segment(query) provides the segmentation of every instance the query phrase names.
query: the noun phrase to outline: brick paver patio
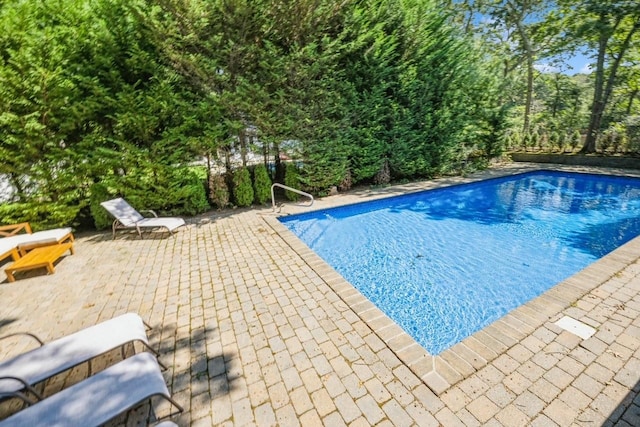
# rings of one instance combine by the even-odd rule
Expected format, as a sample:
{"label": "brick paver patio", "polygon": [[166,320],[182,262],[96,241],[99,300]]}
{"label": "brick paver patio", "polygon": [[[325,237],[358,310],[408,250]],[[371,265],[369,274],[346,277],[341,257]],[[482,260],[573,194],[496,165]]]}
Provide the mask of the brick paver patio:
{"label": "brick paver patio", "polygon": [[[16,283],[8,283],[0,272],[0,335],[29,330],[49,340],[129,311],[140,313],[151,325],[150,342],[162,352],[161,361],[170,367],[164,374],[174,398],[186,408],[184,414],[173,418],[179,425],[340,426],[390,425],[463,426],[561,426],[640,425],[640,237],[614,252],[592,271],[576,276],[567,289],[577,292],[555,291],[520,313],[474,335],[473,341],[446,356],[429,360],[437,370],[423,374],[419,367],[407,363],[413,344],[390,343],[381,320],[349,301],[353,294],[340,277],[316,259],[304,256],[274,224],[271,208],[214,212],[194,219],[174,237],[162,235],[140,241],[134,233],[120,233],[114,241],[109,232],[77,235],[76,254],[61,259],[53,276],[37,272],[18,275]],[[466,180],[457,178],[330,197],[316,202],[316,208]],[[596,328],[595,336],[584,340],[553,324],[565,314]],[[149,407],[144,407],[115,424],[138,425],[146,420]],[[83,376],[83,366],[47,385],[53,389]],[[29,348],[26,341],[0,346],[0,358]],[[526,166],[509,166],[474,175],[472,179],[519,171]],[[286,205],[285,212],[297,212],[302,208]],[[159,416],[170,409],[160,404]]]}

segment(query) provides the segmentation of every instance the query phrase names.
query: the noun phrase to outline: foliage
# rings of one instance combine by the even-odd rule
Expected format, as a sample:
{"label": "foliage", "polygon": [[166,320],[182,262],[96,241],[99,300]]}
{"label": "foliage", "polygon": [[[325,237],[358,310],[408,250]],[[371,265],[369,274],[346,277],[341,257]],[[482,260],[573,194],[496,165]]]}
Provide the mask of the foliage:
{"label": "foliage", "polygon": [[576,149],[580,144],[582,140],[582,138],[581,133],[577,130],[576,130],[571,137],[571,145],[572,151]]}
{"label": "foliage", "polygon": [[629,145],[629,150],[631,153],[640,154],[640,115],[632,116],[627,118],[624,123],[626,131],[626,139]]}
{"label": "foliage", "polygon": [[[287,173],[293,187],[321,194],[334,185],[344,189],[360,183],[386,182],[461,172],[511,148],[560,150],[576,145],[575,133],[587,134],[588,151],[594,149],[595,138],[606,134],[610,152],[637,153],[637,117],[640,113],[639,2],[582,0],[488,0],[445,2],[430,0],[364,0],[337,2],[330,0],[162,0],[60,0],[53,2],[6,0],[0,9],[0,175],[15,191],[3,207],[9,220],[31,220],[56,226],[78,224],[90,213],[99,228],[107,224],[96,205],[96,193],[122,195],[143,207],[189,216],[208,208],[206,194],[217,207],[227,206],[230,192],[218,174],[231,171],[234,154],[246,166],[250,150],[261,152],[265,162],[275,161],[281,179],[280,155],[283,150],[303,168]],[[563,60],[578,49],[590,56],[595,64],[593,75],[566,75]],[[201,158],[214,159],[223,171],[186,173]],[[264,200],[267,181],[260,170],[250,202]],[[39,206],[52,210],[47,216]]]}
{"label": "foliage", "polygon": [[391,180],[391,173],[388,161],[385,159],[380,169],[375,176],[373,180],[374,184],[378,185],[382,185],[389,184]]}
{"label": "foliage", "polygon": [[[285,171],[285,180],[284,184],[289,187],[299,189],[300,185],[300,176],[299,171],[297,167],[294,163],[287,163]],[[299,194],[288,190],[286,190],[285,193],[286,198],[291,201],[295,201],[299,200]]]}
{"label": "foliage", "polygon": [[232,181],[233,182],[232,191],[234,197],[234,201],[237,206],[242,207],[250,206],[254,199],[254,192],[251,181],[249,169],[244,167],[234,171]]}
{"label": "foliage", "polygon": [[149,166],[145,168],[140,168],[125,174],[106,175],[101,183],[92,185],[91,212],[97,227],[103,225],[104,221],[97,216],[98,208],[93,206],[111,197],[122,196],[134,207],[139,210],[152,210],[165,215],[194,215],[204,212],[210,208],[207,198],[204,182],[193,169],[185,167]]}
{"label": "foliage", "polygon": [[209,190],[209,198],[214,205],[219,209],[226,208],[229,204],[230,199],[229,188],[225,176],[220,174],[213,174],[209,176],[208,184]]}
{"label": "foliage", "polygon": [[[171,197],[158,196],[155,205],[186,214],[203,210],[194,186],[180,191],[183,174],[166,172],[191,159],[194,153],[190,144],[176,144],[177,130],[185,128],[184,117],[190,117],[184,92],[175,90],[177,81],[171,70],[163,66],[157,49],[146,36],[145,21],[147,17],[138,2],[65,0],[53,3],[11,2],[0,10],[0,19],[3,29],[0,39],[0,165],[0,173],[7,177],[17,190],[17,201],[28,204],[43,200],[72,207],[77,212],[87,204],[92,183],[103,181],[115,191],[125,188],[121,183],[155,172],[147,166],[153,161],[155,169],[164,169],[162,186]],[[70,225],[76,219],[69,215],[58,215],[55,225]],[[177,109],[183,114],[172,114]]]}
{"label": "foliage", "polygon": [[272,184],[265,165],[264,164],[260,164],[255,166],[253,170],[253,179],[255,202],[261,205],[265,204],[271,196],[271,186]]}
{"label": "foliage", "polygon": [[168,185],[168,198],[170,207],[166,212],[178,215],[188,215],[192,216],[207,211],[210,207],[207,197],[205,186],[205,181],[192,170],[186,169],[176,169],[170,178]]}
{"label": "foliage", "polygon": [[5,224],[13,224],[21,222],[29,222],[34,231],[44,230],[58,227],[64,224],[68,225],[72,225],[80,210],[79,206],[71,206],[61,202],[26,202],[22,203],[18,203],[0,204],[0,223]]}
{"label": "foliage", "polygon": [[112,198],[106,186],[100,183],[94,183],[89,190],[90,195],[89,202],[89,207],[91,216],[93,219],[96,229],[100,230],[108,228],[112,223],[114,219],[108,213],[108,212],[99,204]]}
{"label": "foliage", "polygon": [[562,4],[570,37],[588,45],[593,50],[596,60],[594,70],[594,88],[589,121],[586,138],[582,151],[588,153],[596,152],[598,137],[601,133],[606,110],[611,100],[619,71],[629,53],[634,47],[640,36],[640,3],[634,1],[622,0],[603,2],[596,0],[563,0]]}

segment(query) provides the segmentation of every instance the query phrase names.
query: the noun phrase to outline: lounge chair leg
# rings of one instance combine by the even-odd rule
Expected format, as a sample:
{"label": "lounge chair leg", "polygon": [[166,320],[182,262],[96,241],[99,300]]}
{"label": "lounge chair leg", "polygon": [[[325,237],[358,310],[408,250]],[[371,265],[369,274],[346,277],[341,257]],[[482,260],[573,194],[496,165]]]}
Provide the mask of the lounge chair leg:
{"label": "lounge chair leg", "polygon": [[160,354],[160,353],[151,347],[151,346],[144,342],[140,341],[141,344],[146,347],[148,351],[152,353],[156,358],[159,365],[162,369],[164,371],[168,369],[166,365],[165,365],[159,360]]}
{"label": "lounge chair leg", "polygon": [[178,411],[177,413],[171,412],[170,414],[162,418],[167,418],[177,414],[178,413],[182,413],[184,410],[182,406],[177,403],[174,399],[169,396],[163,395],[159,395],[163,397],[178,409]]}
{"label": "lounge chair leg", "polygon": [[166,365],[164,365],[158,358],[157,362],[161,368],[163,370],[161,371],[166,371],[168,369]]}

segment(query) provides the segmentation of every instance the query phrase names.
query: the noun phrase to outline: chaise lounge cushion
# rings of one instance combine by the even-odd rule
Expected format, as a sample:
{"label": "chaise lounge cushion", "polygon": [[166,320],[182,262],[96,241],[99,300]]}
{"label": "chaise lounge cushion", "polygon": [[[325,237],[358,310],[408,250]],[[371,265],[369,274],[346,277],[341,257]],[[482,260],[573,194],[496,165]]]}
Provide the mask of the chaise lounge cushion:
{"label": "chaise lounge cushion", "polygon": [[0,261],[10,256],[13,256],[14,261],[18,259],[19,255],[17,249],[20,243],[20,236],[13,236],[9,237],[0,238]]}
{"label": "chaise lounge cushion", "polygon": [[182,409],[171,398],[155,357],[148,353],[139,353],[112,366],[80,382],[26,408],[0,422],[0,427],[25,426],[61,427],[78,426],[88,427],[101,425],[154,396],[162,396],[176,406],[181,413]]}
{"label": "chaise lounge cushion", "polygon": [[35,246],[61,243],[66,240],[73,240],[72,229],[67,227],[41,231],[27,234],[18,234],[7,237],[0,238],[0,260],[15,254],[18,249],[23,245]]}
{"label": "chaise lounge cushion", "polygon": [[34,385],[42,381],[128,343],[138,341],[149,348],[144,322],[136,313],[128,313],[55,340],[5,361],[0,361],[0,393],[10,393],[19,391],[24,388],[23,384],[16,380],[6,377],[19,377],[30,385]]}
{"label": "chaise lounge cushion", "polygon": [[176,229],[186,224],[183,218],[175,217],[157,217],[154,211],[149,210],[154,216],[149,218],[144,217],[125,200],[122,198],[117,198],[100,203],[108,211],[110,215],[116,218],[112,226],[113,235],[115,239],[115,230],[125,228],[135,228],[142,239],[141,228],[165,228],[171,233]]}

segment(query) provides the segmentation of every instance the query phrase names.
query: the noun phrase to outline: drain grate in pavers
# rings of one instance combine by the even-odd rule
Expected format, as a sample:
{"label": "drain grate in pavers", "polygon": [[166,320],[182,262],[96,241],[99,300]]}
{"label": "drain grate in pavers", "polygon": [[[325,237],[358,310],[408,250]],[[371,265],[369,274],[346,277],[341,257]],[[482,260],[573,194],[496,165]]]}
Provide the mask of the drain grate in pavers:
{"label": "drain grate in pavers", "polygon": [[555,324],[561,328],[578,336],[583,339],[587,339],[594,335],[596,331],[595,329],[579,321],[568,316],[564,316],[559,320]]}

